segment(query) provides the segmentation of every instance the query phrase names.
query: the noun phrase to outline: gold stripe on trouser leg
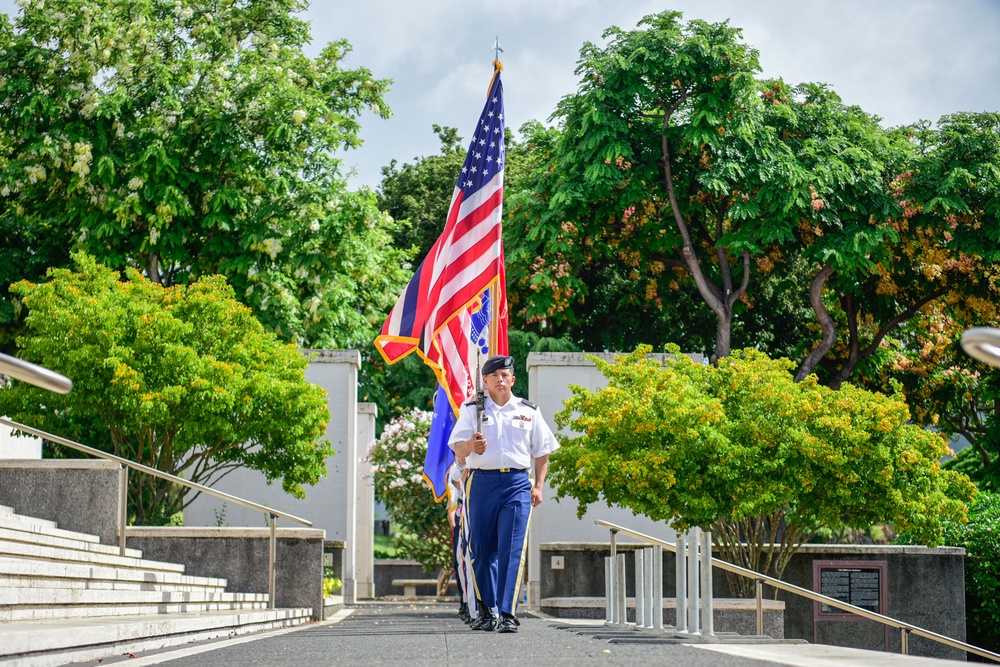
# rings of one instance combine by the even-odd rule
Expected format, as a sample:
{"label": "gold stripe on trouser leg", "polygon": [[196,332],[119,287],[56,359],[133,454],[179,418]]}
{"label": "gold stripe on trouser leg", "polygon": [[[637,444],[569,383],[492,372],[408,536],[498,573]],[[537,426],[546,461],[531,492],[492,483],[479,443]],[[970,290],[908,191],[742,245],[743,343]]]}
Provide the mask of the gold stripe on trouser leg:
{"label": "gold stripe on trouser leg", "polygon": [[[533,510],[530,500],[530,490],[529,493],[529,512],[526,524],[524,537],[519,565],[515,586],[514,595],[511,614],[516,616],[516,611],[519,600],[519,589],[522,581],[526,550],[529,542],[528,535],[530,528],[530,517]],[[532,490],[534,486],[534,480],[532,477]]]}

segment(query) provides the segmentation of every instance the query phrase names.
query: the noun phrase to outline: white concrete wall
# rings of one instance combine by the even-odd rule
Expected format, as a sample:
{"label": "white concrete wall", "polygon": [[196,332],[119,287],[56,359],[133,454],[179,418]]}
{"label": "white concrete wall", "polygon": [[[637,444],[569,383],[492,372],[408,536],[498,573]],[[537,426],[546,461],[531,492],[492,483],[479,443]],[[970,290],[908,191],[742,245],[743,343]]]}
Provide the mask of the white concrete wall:
{"label": "white concrete wall", "polygon": [[[345,602],[355,602],[356,570],[356,502],[359,457],[366,455],[358,446],[358,413],[357,388],[360,353],[356,350],[316,351],[306,350],[304,354],[314,356],[305,373],[305,379],[327,390],[327,402],[330,415],[326,436],[336,453],[326,460],[328,476],[312,487],[305,487],[306,498],[297,499],[285,493],[279,483],[268,485],[262,473],[247,469],[235,470],[215,484],[213,488],[311,521],[314,528],[326,530],[326,540],[345,540],[343,588]],[[217,517],[224,512],[224,525],[232,527],[261,527],[267,525],[264,514],[202,493],[185,511],[185,526],[218,526]],[[297,525],[279,519],[278,526],[291,527]]]}
{"label": "white concrete wall", "polygon": [[[550,563],[540,563],[538,544],[545,542],[609,542],[609,531],[594,524],[599,519],[619,524],[629,528],[664,540],[673,541],[676,533],[664,523],[631,514],[631,510],[619,507],[608,507],[602,499],[591,505],[583,518],[577,518],[577,502],[571,499],[554,502],[554,492],[546,485],[543,504],[532,511],[531,524],[529,531],[528,604],[538,605],[539,583],[543,567],[550,567]],[[572,395],[568,385],[578,385],[594,391],[606,386],[607,380],[591,361],[584,359],[584,353],[531,353],[526,360],[530,386],[528,400],[537,404],[550,427],[556,431],[554,415],[564,408],[563,401]],[[699,363],[704,363],[703,355],[687,355]],[[601,359],[613,360],[614,354],[598,354]],[[660,358],[664,355],[650,355]]]}
{"label": "white concrete wall", "polygon": [[6,426],[0,425],[0,459],[42,459],[42,443],[41,439],[31,436],[16,436],[12,435],[12,430]]}

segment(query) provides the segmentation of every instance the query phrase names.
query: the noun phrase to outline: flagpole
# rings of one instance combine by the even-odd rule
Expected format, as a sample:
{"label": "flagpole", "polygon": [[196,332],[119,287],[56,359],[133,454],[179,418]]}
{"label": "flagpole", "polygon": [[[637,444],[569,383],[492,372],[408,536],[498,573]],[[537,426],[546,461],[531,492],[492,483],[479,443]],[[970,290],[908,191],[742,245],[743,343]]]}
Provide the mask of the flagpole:
{"label": "flagpole", "polygon": [[493,88],[493,83],[497,75],[503,68],[503,66],[499,58],[499,54],[503,52],[504,49],[500,46],[498,34],[494,45],[491,50],[494,52],[493,67],[494,65],[494,73],[489,85],[487,95],[488,97],[489,91]]}
{"label": "flagpole", "polygon": [[[505,290],[498,279],[491,290],[490,305],[490,311],[488,345],[488,357],[499,353],[500,294]],[[501,47],[498,34],[492,49],[494,56],[493,62],[494,72],[487,95],[492,88],[494,80],[503,67],[499,54],[505,50]]]}
{"label": "flagpole", "polygon": [[500,300],[501,286],[497,280],[491,290],[490,303],[490,320],[488,344],[489,348],[489,356],[493,356],[499,353],[500,307]]}

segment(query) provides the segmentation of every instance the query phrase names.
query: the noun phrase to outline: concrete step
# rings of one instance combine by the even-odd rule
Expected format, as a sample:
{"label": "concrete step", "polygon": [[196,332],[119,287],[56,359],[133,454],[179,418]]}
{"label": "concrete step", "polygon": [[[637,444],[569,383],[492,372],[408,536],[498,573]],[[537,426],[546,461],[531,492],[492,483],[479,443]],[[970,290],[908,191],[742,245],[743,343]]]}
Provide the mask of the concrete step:
{"label": "concrete step", "polygon": [[[20,542],[26,544],[37,544],[42,546],[81,551],[91,554],[100,554],[110,556],[119,556],[122,550],[116,545],[104,544],[82,540],[75,537],[56,535],[46,532],[23,530],[17,527],[0,526],[0,542]],[[137,549],[125,549],[125,556],[129,558],[142,558],[142,552]],[[75,534],[68,531],[59,531],[71,535]]]}
{"label": "concrete step", "polygon": [[34,533],[77,540],[90,543],[99,543],[99,537],[95,535],[60,529],[56,522],[33,518],[13,513],[5,514],[0,514],[0,527]]}
{"label": "concrete step", "polygon": [[0,525],[9,519],[17,520],[18,519],[30,522],[40,526],[44,526],[52,528],[56,528],[58,524],[54,521],[29,517],[25,517],[16,513],[12,507],[0,505]]}
{"label": "concrete step", "polygon": [[267,594],[249,594],[194,592],[100,591],[79,590],[59,591],[52,589],[12,589],[0,591],[0,623],[23,621],[160,614],[195,613],[213,611],[245,611],[266,609],[268,598]]}
{"label": "concrete step", "polygon": [[8,539],[0,536],[0,557],[13,557],[70,563],[83,563],[106,567],[127,568],[182,573],[185,568],[180,564],[149,560],[133,556],[120,556],[106,553],[102,551],[94,551]]}
{"label": "concrete step", "polygon": [[117,604],[126,603],[222,602],[243,602],[254,603],[267,601],[267,593],[237,593],[220,590],[200,589],[168,591],[136,590],[107,590],[83,588],[67,589],[30,587],[0,588],[0,607],[11,605],[65,605],[69,604],[92,605],[109,601]]}
{"label": "concrete step", "polygon": [[222,637],[239,635],[294,626],[311,621],[311,609],[297,609],[209,612],[190,614],[157,614],[124,618],[107,617],[75,620],[9,622],[0,626],[0,667],[55,667],[73,662],[96,661],[111,657]]}
{"label": "concrete step", "polygon": [[0,557],[0,587],[5,582],[12,585],[65,588],[85,588],[160,591],[187,590],[198,588],[225,590],[227,583],[224,578],[202,577],[175,572],[149,571],[133,568],[115,568],[14,557]]}
{"label": "concrete step", "polygon": [[97,537],[59,529],[55,523],[18,515],[6,506],[0,508],[0,667],[53,667],[73,662],[90,661],[192,642],[288,627],[312,621],[313,609],[268,609],[268,594],[226,592],[226,579],[186,575],[184,565],[144,559],[140,550],[130,549],[121,557],[117,546],[101,544]]}

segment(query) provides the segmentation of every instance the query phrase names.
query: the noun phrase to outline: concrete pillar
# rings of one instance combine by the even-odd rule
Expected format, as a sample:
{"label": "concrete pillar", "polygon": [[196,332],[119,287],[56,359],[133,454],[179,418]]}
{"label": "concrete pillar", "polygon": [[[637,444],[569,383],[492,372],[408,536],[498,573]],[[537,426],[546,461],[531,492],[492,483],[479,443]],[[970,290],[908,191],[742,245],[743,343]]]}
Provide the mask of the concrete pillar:
{"label": "concrete pillar", "polygon": [[355,566],[356,582],[356,599],[374,599],[374,480],[367,454],[368,445],[375,440],[375,429],[377,414],[377,406],[373,403],[358,403],[358,432],[357,436],[358,464],[356,506]]}
{"label": "concrete pillar", "polygon": [[[359,458],[366,453],[358,444],[358,418],[357,387],[361,358],[358,350],[302,350],[309,360],[304,379],[325,389],[330,417],[325,436],[336,452],[326,460],[327,476],[314,486],[305,486],[306,498],[298,499],[286,494],[278,483],[268,484],[262,473],[242,468],[233,471],[211,486],[217,489],[311,521],[314,528],[324,530],[326,540],[345,542],[342,579],[344,602],[353,602],[356,598],[357,576],[355,546],[357,542],[357,501]],[[264,514],[202,494],[185,509],[185,526],[260,527],[266,525]],[[278,521],[281,528],[293,527],[288,521]]]}
{"label": "concrete pillar", "polygon": [[11,429],[0,424],[0,459],[27,459],[40,460],[42,456],[42,443],[41,439],[31,436],[24,435],[15,437]]}

